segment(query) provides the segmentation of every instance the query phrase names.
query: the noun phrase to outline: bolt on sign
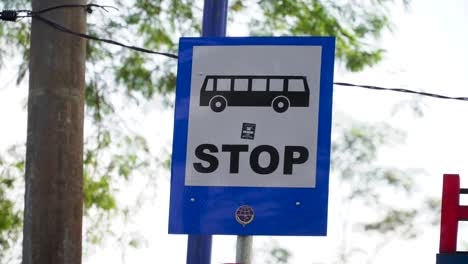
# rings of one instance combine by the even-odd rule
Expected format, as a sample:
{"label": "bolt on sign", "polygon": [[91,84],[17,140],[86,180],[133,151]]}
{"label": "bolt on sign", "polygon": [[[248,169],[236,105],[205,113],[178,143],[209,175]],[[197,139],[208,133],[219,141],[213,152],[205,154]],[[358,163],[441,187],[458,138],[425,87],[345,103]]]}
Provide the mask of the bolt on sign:
{"label": "bolt on sign", "polygon": [[326,235],[327,221],[329,169],[334,53],[335,38],[331,37],[245,37],[241,38],[180,38],[171,180],[169,233],[182,234],[290,235]]}

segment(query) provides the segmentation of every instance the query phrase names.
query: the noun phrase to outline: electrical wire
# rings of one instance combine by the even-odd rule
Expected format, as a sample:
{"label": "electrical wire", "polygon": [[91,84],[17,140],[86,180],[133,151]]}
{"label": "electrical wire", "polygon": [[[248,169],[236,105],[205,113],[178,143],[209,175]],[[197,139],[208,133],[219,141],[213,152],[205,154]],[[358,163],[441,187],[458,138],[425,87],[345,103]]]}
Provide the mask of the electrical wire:
{"label": "electrical wire", "polygon": [[[0,20],[11,22],[16,22],[19,18],[30,17],[38,19],[47,25],[59,31],[79,37],[91,40],[103,42],[110,44],[119,46],[141,52],[152,54],[160,55],[175,59],[179,59],[176,54],[155,51],[135,46],[127,45],[110,39],[106,39],[82,33],[76,32],[47,18],[40,15],[54,10],[66,8],[84,8],[88,13],[92,13],[92,8],[100,8],[107,12],[109,11],[105,8],[112,8],[118,10],[117,8],[110,6],[106,6],[95,4],[87,4],[83,5],[77,4],[68,4],[66,5],[60,5],[47,8],[36,11],[24,10],[3,10],[0,14]],[[413,90],[401,88],[388,88],[376,86],[355,84],[343,82],[334,82],[334,85],[350,87],[355,87],[374,90],[399,92],[402,93],[414,94],[441,99],[445,99],[463,101],[468,101],[468,97],[455,97],[425,92],[421,92]]]}
{"label": "electrical wire", "polygon": [[72,30],[54,22],[40,15],[36,15],[33,17],[56,29],[65,33],[66,33],[83,38],[103,42],[119,46],[137,51],[152,54],[160,55],[175,59],[179,59],[177,55],[170,53],[154,51],[147,49],[139,47],[127,45],[110,39],[106,39],[97,37],[82,33],[79,33]]}
{"label": "electrical wire", "polygon": [[464,101],[468,101],[468,97],[455,97],[443,95],[432,93],[415,91],[413,90],[401,88],[387,88],[375,86],[367,85],[361,85],[342,82],[336,82],[333,84],[340,86],[356,87],[360,88],[376,90],[391,91],[403,93],[415,94],[425,96],[442,99],[446,99]]}
{"label": "electrical wire", "polygon": [[[92,8],[95,7],[100,8],[107,12],[109,11],[105,8],[110,8],[114,9],[118,11],[118,8],[111,6],[106,6],[95,4],[68,4],[64,5],[60,5],[42,9],[37,11],[33,11],[30,13],[34,16],[35,15],[44,13],[52,11],[57,9],[72,8],[85,8],[88,13],[92,13]],[[23,11],[28,11],[26,10],[20,10]]]}
{"label": "electrical wire", "polygon": [[16,22],[18,18],[29,17],[37,19],[41,21],[51,27],[62,32],[86,39],[103,42],[114,45],[119,46],[141,52],[152,54],[160,55],[175,59],[179,59],[177,55],[171,53],[154,51],[147,49],[135,46],[124,44],[120,42],[109,39],[102,38],[83,33],[76,32],[45,17],[41,15],[54,10],[66,8],[84,8],[88,13],[92,13],[92,8],[95,7],[108,11],[106,8],[113,8],[118,10],[117,8],[110,6],[104,6],[96,4],[87,4],[83,5],[75,4],[69,4],[67,5],[63,5],[55,6],[43,9],[37,11],[23,10],[5,10],[0,13],[0,20],[12,22]]}

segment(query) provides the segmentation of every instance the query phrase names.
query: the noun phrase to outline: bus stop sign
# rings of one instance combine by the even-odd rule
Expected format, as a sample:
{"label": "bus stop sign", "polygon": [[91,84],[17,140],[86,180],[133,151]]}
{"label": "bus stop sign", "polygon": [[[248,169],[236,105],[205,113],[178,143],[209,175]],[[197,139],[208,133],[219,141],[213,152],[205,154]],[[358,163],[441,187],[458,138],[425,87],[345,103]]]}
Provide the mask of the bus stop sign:
{"label": "bus stop sign", "polygon": [[327,227],[328,194],[334,53],[335,38],[331,37],[247,37],[243,38],[181,38],[179,45],[179,57],[175,109],[174,137],[172,158],[169,233],[182,234],[288,235],[326,235]]}

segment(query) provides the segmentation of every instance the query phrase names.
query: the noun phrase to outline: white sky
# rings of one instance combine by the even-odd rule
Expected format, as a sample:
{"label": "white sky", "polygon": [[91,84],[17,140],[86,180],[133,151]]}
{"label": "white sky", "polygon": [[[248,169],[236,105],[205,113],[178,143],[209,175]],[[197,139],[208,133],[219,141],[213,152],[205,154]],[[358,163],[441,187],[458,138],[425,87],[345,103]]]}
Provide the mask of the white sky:
{"label": "white sky", "polygon": [[[392,20],[395,24],[395,31],[384,35],[381,44],[387,51],[384,61],[376,67],[357,74],[336,72],[334,80],[388,87],[400,87],[456,96],[468,96],[468,36],[466,28],[468,24],[468,0],[413,0],[410,11],[395,8]],[[460,173],[462,178],[462,186],[468,186],[468,164],[464,159],[468,144],[468,128],[463,116],[468,110],[468,102],[464,102],[436,99],[421,99],[424,106],[424,117],[416,118],[408,108],[391,115],[392,108],[399,102],[412,99],[411,95],[343,87],[335,87],[334,108],[359,120],[375,122],[384,121],[407,132],[406,144],[382,153],[382,162],[402,168],[423,168],[427,173],[417,175],[420,190],[438,197],[441,193],[442,173]],[[169,184],[169,174],[164,172],[159,179],[157,199],[143,208],[128,228],[143,234],[147,242],[142,248],[127,250],[126,257],[127,263],[185,263],[187,237],[183,235],[167,235]],[[24,141],[26,133],[26,115],[23,109],[26,93],[26,87],[16,88],[8,75],[2,72],[0,88],[0,108],[3,113],[0,117],[3,130],[0,140],[0,148]],[[335,229],[337,211],[330,209],[329,237],[297,237],[275,238],[281,245],[291,249],[294,256],[291,263],[329,263],[336,254],[336,249],[339,245]],[[417,240],[393,242],[381,252],[374,263],[434,263],[438,248],[439,234],[437,228],[426,228],[424,234]],[[154,111],[148,111],[140,128],[151,137],[150,141],[156,149],[160,145],[170,146],[172,129],[164,133],[158,132],[162,126],[170,127],[173,121],[171,111]],[[235,262],[235,236],[214,236],[212,263]],[[121,263],[121,254],[115,244],[110,241],[85,259],[83,263]],[[254,246],[259,250],[270,238],[256,237]],[[332,204],[335,179],[331,178],[330,184]]]}

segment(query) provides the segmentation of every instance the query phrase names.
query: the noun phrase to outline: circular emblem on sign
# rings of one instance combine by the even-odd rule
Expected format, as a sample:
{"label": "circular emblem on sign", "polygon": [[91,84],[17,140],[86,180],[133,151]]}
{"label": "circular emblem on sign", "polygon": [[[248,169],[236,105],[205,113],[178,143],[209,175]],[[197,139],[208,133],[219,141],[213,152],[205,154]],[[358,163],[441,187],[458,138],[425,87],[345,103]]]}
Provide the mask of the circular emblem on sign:
{"label": "circular emblem on sign", "polygon": [[237,209],[235,213],[236,221],[242,225],[244,226],[251,223],[253,221],[254,217],[254,211],[252,207],[247,205],[243,205],[238,208]]}

